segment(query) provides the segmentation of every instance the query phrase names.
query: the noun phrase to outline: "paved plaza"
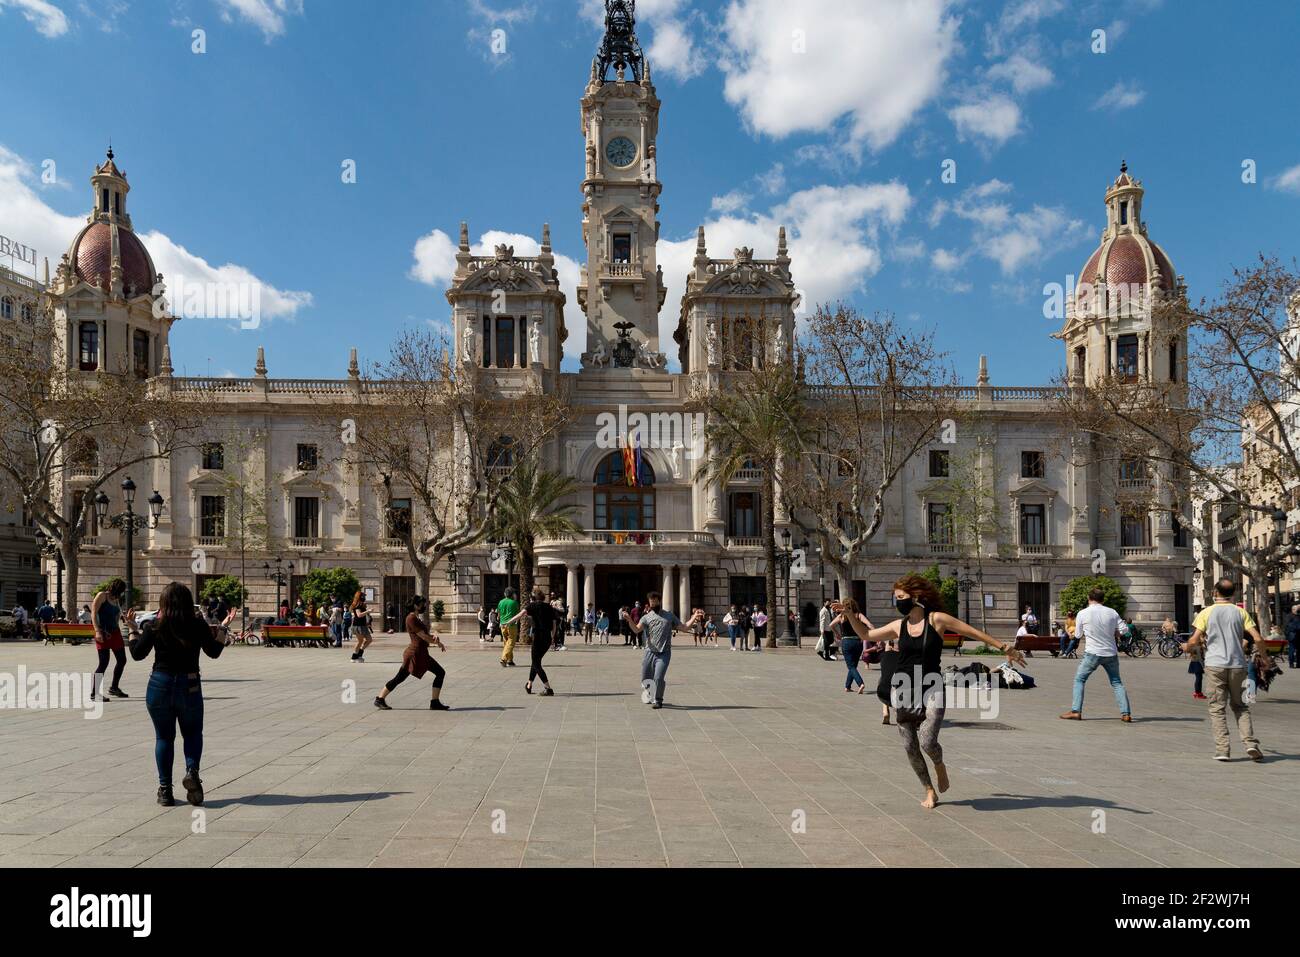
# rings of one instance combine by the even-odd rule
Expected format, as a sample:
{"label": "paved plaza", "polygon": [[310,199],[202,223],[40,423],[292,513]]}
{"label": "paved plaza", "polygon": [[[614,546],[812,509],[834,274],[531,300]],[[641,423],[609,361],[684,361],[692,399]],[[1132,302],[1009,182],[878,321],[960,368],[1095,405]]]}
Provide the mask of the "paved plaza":
{"label": "paved plaza", "polygon": [[[208,802],[200,821],[183,799],[179,735],[176,808],[156,806],[152,728],[143,706],[149,664],[130,662],[122,686],[131,699],[111,702],[97,721],[77,711],[0,710],[0,866],[468,866],[1294,866],[1299,865],[1300,682],[1286,673],[1254,710],[1267,760],[1252,764],[1234,736],[1234,761],[1216,763],[1205,704],[1191,700],[1185,661],[1122,661],[1137,721],[1123,725],[1101,671],[1090,682],[1084,723],[1063,722],[1075,662],[1037,656],[1027,664],[1039,688],[1001,694],[995,721],[951,709],[941,736],[953,784],[938,810],[926,811],[895,727],[882,727],[876,698],[842,693],[844,666],[801,651],[745,653],[677,645],[663,710],[640,703],[639,652],[612,644],[550,653],[546,661],[557,696],[526,696],[527,649],[513,670],[498,666],[499,647],[455,646],[446,654],[448,714],[427,711],[429,680],[405,682],[390,698],[394,711],[378,712],[370,700],[397,668],[405,638],[381,635],[364,665],[350,663],[349,650],[230,647],[218,662],[205,661],[206,725],[203,770]],[[0,672],[93,670],[93,646],[0,645]],[[356,703],[343,703],[345,680],[356,679]]]}

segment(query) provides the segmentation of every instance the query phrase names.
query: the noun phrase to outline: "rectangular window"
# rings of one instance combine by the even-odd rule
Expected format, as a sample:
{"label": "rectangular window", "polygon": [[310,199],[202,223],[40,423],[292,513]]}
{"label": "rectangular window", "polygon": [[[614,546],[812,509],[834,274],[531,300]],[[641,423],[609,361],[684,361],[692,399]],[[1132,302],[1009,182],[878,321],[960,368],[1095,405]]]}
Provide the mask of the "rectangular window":
{"label": "rectangular window", "polygon": [[297,468],[301,471],[312,471],[317,469],[318,465],[318,447],[314,444],[297,444]]}
{"label": "rectangular window", "polygon": [[1119,475],[1121,488],[1142,486],[1146,484],[1148,479],[1145,462],[1139,459],[1122,459],[1119,466]]}
{"label": "rectangular window", "polygon": [[945,503],[929,503],[927,507],[927,539],[930,545],[947,545],[953,543],[952,505]]}
{"label": "rectangular window", "polygon": [[1174,382],[1178,381],[1178,348],[1177,339],[1170,341],[1168,358],[1169,368],[1169,381]]}
{"label": "rectangular window", "polygon": [[929,476],[933,478],[944,478],[949,477],[949,452],[944,450],[932,450],[929,454]]}
{"label": "rectangular window", "polygon": [[1045,506],[1041,504],[1026,504],[1020,506],[1020,545],[1046,545]]}
{"label": "rectangular window", "polygon": [[1150,525],[1146,512],[1138,510],[1128,510],[1121,514],[1121,547],[1129,548],[1150,547]]}
{"label": "rectangular window", "polygon": [[296,497],[294,501],[294,535],[295,539],[316,541],[319,537],[319,499],[315,497]]}
{"label": "rectangular window", "polygon": [[1042,479],[1045,474],[1044,454],[1040,451],[1021,451],[1021,477]]}
{"label": "rectangular window", "polygon": [[743,576],[731,575],[729,581],[729,595],[730,603],[736,605],[738,609],[742,606],[766,606],[766,579],[762,576]]}
{"label": "rectangular window", "polygon": [[759,536],[760,514],[759,504],[760,500],[759,493],[752,491],[728,492],[727,535],[733,538],[753,538]]}
{"label": "rectangular window", "polygon": [[222,470],[224,466],[224,446],[220,443],[205,443],[202,448],[202,457],[201,468],[205,470]]}
{"label": "rectangular window", "polygon": [[512,317],[496,317],[496,360],[495,364],[497,368],[513,368],[515,364],[515,323]]}
{"label": "rectangular window", "polygon": [[631,238],[630,234],[614,234],[612,238],[612,262],[626,264],[631,262]]}
{"label": "rectangular window", "polygon": [[410,498],[396,498],[391,501],[386,512],[385,521],[385,536],[390,539],[403,539],[410,529],[412,507]]}
{"label": "rectangular window", "polygon": [[1117,365],[1116,374],[1125,381],[1136,381],[1138,374],[1138,362],[1139,348],[1137,335],[1133,334],[1119,336],[1117,342]]}
{"label": "rectangular window", "polygon": [[200,536],[205,539],[220,539],[225,537],[225,496],[210,496],[206,495],[200,497]]}
{"label": "rectangular window", "polygon": [[99,331],[98,324],[94,322],[82,322],[79,327],[79,368],[83,371],[95,371],[98,367],[99,355]]}
{"label": "rectangular window", "polygon": [[1176,513],[1171,516],[1173,532],[1173,546],[1179,548],[1186,548],[1191,547],[1191,537],[1189,531],[1181,522],[1178,515]]}
{"label": "rectangular window", "polygon": [[491,354],[492,332],[493,322],[491,317],[484,317],[483,322],[481,342],[482,355],[481,360],[483,368],[489,368],[491,365]]}
{"label": "rectangular window", "polygon": [[150,361],[150,339],[147,332],[138,330],[133,332],[133,371],[137,377],[144,378],[149,377]]}
{"label": "rectangular window", "polygon": [[1128,221],[1128,201],[1121,201],[1119,207],[1119,219],[1120,225],[1127,225]]}

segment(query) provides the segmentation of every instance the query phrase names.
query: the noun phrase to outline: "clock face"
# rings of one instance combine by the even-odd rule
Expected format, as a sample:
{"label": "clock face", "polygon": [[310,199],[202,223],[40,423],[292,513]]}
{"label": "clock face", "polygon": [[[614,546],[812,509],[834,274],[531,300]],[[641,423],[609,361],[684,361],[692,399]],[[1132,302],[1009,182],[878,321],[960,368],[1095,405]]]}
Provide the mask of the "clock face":
{"label": "clock face", "polygon": [[635,160],[637,153],[637,149],[633,142],[625,137],[620,136],[612,139],[606,145],[606,156],[613,165],[620,168],[630,166]]}

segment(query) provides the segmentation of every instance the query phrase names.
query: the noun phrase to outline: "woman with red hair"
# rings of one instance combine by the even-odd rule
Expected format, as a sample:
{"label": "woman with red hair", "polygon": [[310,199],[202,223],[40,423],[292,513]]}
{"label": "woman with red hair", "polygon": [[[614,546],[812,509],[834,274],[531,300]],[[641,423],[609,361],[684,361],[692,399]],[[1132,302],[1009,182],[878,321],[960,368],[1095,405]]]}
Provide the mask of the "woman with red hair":
{"label": "woman with red hair", "polygon": [[[943,634],[950,631],[997,648],[1014,664],[1024,664],[1023,654],[1015,650],[1014,643],[1003,643],[942,610],[944,601],[934,583],[918,574],[909,574],[894,582],[893,603],[900,615],[898,619],[879,628],[870,628],[856,616],[843,615],[843,620],[865,641],[897,642],[898,658],[891,686],[892,702],[908,758],[926,792],[923,807],[932,808],[938,804],[937,794],[947,791],[949,784],[938,735],[945,709],[945,692],[941,674]],[[935,767],[935,785],[931,780],[922,752],[930,757]],[[832,607],[837,614],[843,614],[844,604],[836,602]]]}

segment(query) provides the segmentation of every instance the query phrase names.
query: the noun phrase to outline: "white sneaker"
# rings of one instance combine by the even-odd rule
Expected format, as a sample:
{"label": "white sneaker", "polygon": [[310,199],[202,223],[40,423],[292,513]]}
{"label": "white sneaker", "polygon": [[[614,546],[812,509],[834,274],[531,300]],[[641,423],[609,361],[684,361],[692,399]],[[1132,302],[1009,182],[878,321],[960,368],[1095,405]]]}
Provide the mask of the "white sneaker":
{"label": "white sneaker", "polygon": [[1214,754],[1214,760],[1219,761],[1225,761],[1225,762],[1230,760],[1230,755],[1226,754]]}
{"label": "white sneaker", "polygon": [[653,699],[654,682],[649,679],[643,679],[642,684],[643,688],[641,697],[643,704],[650,704]]}

